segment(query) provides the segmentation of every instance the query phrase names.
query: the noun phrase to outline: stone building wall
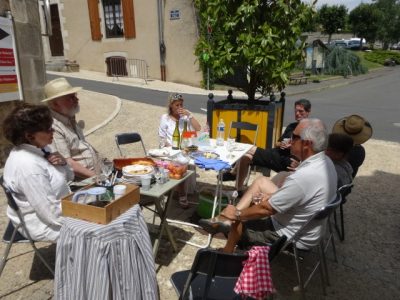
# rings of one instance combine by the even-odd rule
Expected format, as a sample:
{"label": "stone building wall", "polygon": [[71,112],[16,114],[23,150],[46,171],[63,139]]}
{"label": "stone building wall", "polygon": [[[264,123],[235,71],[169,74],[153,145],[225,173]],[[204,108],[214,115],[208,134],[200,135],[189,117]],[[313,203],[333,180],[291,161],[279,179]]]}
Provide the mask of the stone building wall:
{"label": "stone building wall", "polygon": [[[29,103],[36,104],[40,103],[40,100],[44,98],[43,87],[46,82],[46,78],[45,67],[41,37],[41,29],[38,4],[38,0],[0,0],[0,15],[5,16],[7,11],[11,11],[14,23],[16,45],[21,79],[22,91],[24,101]],[[5,161],[11,148],[11,146],[5,139],[1,130],[0,135],[0,169],[4,166]],[[20,101],[17,99],[14,101],[0,102],[0,124],[2,124],[5,117]]]}

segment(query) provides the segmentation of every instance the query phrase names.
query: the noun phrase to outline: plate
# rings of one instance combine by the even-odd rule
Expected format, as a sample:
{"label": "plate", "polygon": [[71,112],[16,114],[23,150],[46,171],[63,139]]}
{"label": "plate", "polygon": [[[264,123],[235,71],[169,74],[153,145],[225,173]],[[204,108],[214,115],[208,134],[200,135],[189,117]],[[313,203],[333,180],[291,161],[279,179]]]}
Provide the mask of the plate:
{"label": "plate", "polygon": [[162,157],[169,156],[169,154],[170,154],[168,149],[162,148],[164,149],[150,149],[148,152],[149,155],[155,157]]}
{"label": "plate", "polygon": [[135,164],[133,165],[129,165],[122,168],[122,172],[124,177],[130,178],[139,177],[140,179],[140,176],[150,174],[154,172],[154,168],[153,167],[148,165]]}
{"label": "plate", "polygon": [[219,154],[215,153],[216,152],[206,151],[197,151],[190,154],[190,156],[194,159],[200,157],[202,157],[210,159],[215,159],[219,158]]}
{"label": "plate", "polygon": [[[122,183],[133,184],[140,186],[141,186],[141,182],[140,178],[128,178],[124,176],[123,175],[120,179],[121,184]],[[151,179],[151,184],[155,183],[156,181],[155,177],[153,175]]]}

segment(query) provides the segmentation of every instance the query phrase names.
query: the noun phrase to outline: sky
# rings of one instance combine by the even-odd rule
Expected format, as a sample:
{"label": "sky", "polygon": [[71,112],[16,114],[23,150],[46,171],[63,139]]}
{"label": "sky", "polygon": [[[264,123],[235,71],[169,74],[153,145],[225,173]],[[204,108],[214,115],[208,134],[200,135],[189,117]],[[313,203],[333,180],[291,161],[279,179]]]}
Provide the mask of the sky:
{"label": "sky", "polygon": [[317,7],[319,7],[323,5],[323,4],[334,5],[340,5],[344,4],[348,9],[349,12],[361,3],[372,3],[372,1],[370,0],[318,0],[317,3]]}

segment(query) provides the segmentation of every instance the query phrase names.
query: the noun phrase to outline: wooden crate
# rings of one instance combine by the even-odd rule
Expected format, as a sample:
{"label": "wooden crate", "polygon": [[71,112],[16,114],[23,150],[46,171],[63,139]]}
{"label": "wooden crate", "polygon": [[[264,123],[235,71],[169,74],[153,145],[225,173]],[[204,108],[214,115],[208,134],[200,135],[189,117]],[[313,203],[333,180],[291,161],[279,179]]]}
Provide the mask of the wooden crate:
{"label": "wooden crate", "polygon": [[[130,184],[126,184],[127,188],[125,195],[124,195],[118,199],[111,202],[103,207],[98,207],[90,205],[82,204],[71,201],[73,193],[69,195],[62,199],[62,212],[63,216],[76,218],[79,219],[100,224],[107,224],[122,214],[134,205],[139,203],[140,197],[140,190],[138,186]],[[92,187],[91,184],[88,188]]]}

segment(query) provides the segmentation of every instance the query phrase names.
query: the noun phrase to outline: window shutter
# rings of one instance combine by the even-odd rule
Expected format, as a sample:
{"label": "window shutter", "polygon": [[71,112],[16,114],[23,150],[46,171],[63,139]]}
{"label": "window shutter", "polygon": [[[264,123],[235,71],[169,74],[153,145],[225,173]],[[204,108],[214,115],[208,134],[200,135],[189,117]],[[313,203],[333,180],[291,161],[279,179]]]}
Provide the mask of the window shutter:
{"label": "window shutter", "polygon": [[124,34],[125,38],[134,38],[136,37],[135,24],[134,15],[134,11],[133,0],[122,0],[123,17],[124,21]]}
{"label": "window shutter", "polygon": [[92,40],[97,41],[101,40],[102,38],[101,30],[100,25],[100,20],[98,8],[98,0],[87,0],[88,6],[90,23],[91,33]]}

